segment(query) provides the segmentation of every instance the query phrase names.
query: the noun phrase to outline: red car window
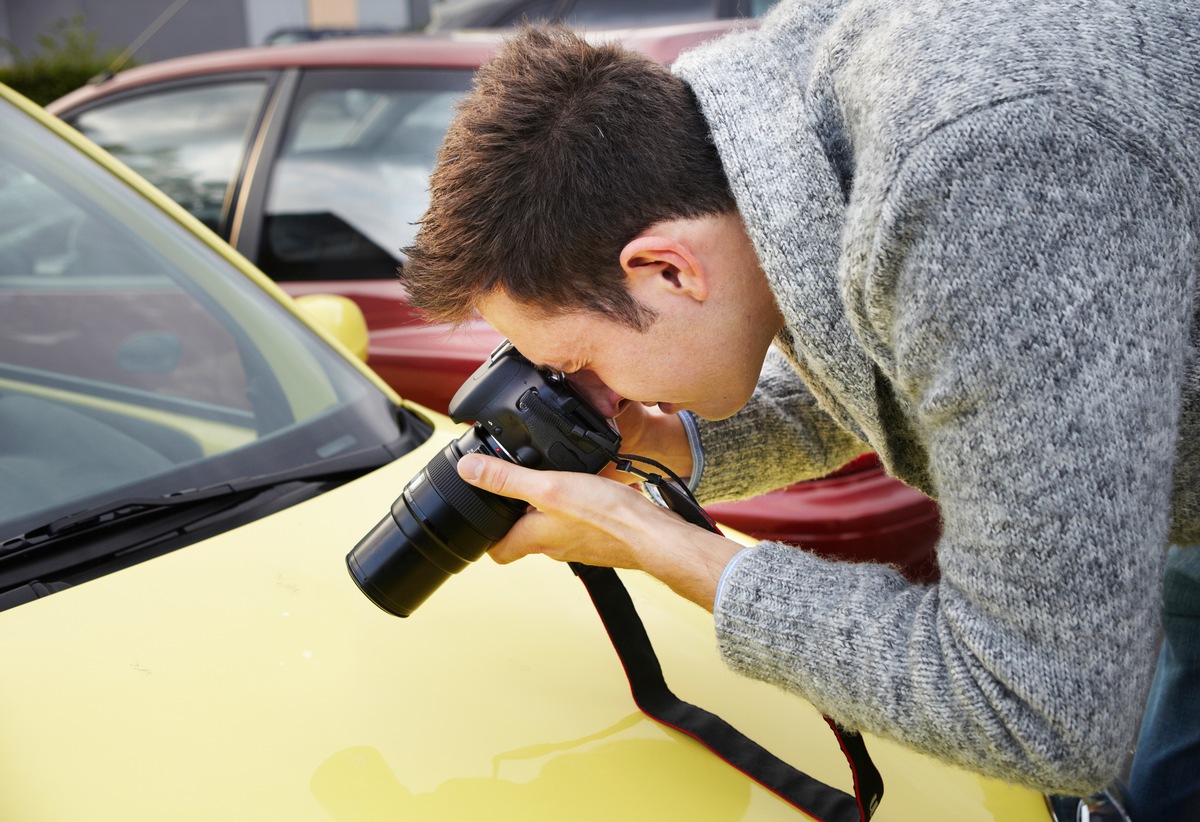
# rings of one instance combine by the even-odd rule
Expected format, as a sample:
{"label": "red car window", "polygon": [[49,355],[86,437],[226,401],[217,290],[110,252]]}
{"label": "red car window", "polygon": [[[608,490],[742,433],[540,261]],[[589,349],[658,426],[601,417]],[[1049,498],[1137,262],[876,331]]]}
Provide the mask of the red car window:
{"label": "red car window", "polygon": [[309,71],[300,85],[282,149],[273,166],[263,216],[263,225],[257,259],[260,266],[281,281],[392,278],[401,259],[400,249],[412,239],[416,223],[428,204],[428,181],[443,136],[454,113],[454,106],[470,85],[471,73],[460,70],[399,69],[390,71]]}
{"label": "red car window", "polygon": [[131,98],[124,98],[92,108],[72,119],[72,125],[108,150],[220,234],[227,216],[226,210],[266,92],[266,82],[245,80],[163,90]]}

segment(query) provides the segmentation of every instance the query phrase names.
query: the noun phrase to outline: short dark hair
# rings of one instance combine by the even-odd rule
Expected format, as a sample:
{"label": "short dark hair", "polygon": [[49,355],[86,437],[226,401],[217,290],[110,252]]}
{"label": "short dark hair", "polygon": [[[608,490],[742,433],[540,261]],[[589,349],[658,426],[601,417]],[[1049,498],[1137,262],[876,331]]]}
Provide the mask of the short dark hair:
{"label": "short dark hair", "polygon": [[477,300],[499,289],[517,301],[547,312],[597,310],[642,330],[654,316],[629,293],[618,257],[625,244],[656,222],[730,212],[736,207],[707,125],[691,89],[664,66],[635,51],[613,44],[592,45],[563,26],[524,26],[507,39],[496,56],[478,71],[473,90],[463,99],[442,145],[431,181],[431,200],[400,274],[412,304],[433,320],[458,323],[468,319]]}

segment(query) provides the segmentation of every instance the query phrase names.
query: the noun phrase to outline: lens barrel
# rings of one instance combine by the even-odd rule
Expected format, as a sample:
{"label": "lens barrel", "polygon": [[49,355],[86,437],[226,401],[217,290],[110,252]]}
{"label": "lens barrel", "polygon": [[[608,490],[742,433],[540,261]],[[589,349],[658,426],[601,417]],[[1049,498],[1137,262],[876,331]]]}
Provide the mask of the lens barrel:
{"label": "lens barrel", "polygon": [[477,425],[437,454],[407,485],[388,513],[346,556],[350,574],[364,594],[382,609],[398,617],[407,617],[450,577],[478,559],[509,531],[525,510],[526,504],[475,488],[457,474],[457,462],[466,452],[492,453]]}

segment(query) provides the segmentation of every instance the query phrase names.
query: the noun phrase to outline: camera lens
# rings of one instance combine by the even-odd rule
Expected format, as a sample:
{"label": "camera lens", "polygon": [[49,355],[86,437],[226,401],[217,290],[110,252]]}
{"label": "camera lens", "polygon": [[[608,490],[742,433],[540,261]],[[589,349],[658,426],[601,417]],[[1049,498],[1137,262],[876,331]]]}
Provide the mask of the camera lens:
{"label": "camera lens", "polygon": [[451,576],[478,559],[495,543],[504,536],[525,510],[526,504],[475,488],[457,475],[457,462],[465,453],[488,451],[477,426],[441,451],[413,478],[393,504],[390,512],[346,555],[350,573],[363,593],[385,611],[406,618]]}
{"label": "camera lens", "polygon": [[389,512],[346,556],[348,568],[357,585],[376,605],[397,616],[408,616],[451,576],[482,556],[494,543],[504,537],[526,510],[526,503],[479,490],[459,477],[456,464],[467,453],[490,454],[529,468],[597,473],[618,453],[621,435],[562,379],[543,373],[505,340],[460,388],[447,409],[453,422],[474,421],[474,426],[436,455],[408,484]]}

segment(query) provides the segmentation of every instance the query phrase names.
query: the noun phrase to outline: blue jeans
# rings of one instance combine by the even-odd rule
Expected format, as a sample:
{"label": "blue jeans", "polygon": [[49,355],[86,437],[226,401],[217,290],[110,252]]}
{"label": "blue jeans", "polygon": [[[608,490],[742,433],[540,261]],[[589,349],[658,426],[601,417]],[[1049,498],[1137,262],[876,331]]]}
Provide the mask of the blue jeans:
{"label": "blue jeans", "polygon": [[1163,644],[1143,719],[1129,781],[1129,811],[1134,822],[1186,822],[1200,819],[1200,547],[1172,547],[1167,559],[1163,597]]}

